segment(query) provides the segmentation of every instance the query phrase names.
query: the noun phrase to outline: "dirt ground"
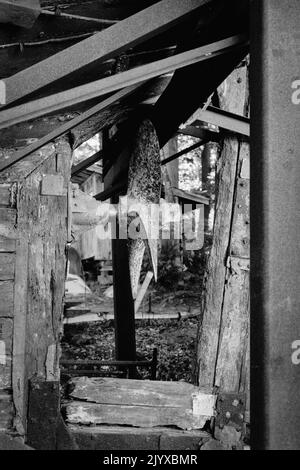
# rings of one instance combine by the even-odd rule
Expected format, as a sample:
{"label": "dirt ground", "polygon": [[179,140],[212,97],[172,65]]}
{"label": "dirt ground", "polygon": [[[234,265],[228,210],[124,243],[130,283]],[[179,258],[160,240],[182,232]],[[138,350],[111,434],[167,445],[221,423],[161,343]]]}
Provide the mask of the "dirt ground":
{"label": "dirt ground", "polygon": [[[203,276],[203,269],[187,270],[179,275],[174,269],[169,269],[167,263],[164,263],[161,277],[158,283],[152,285],[143,302],[139,311],[145,317],[152,313],[162,318],[156,320],[144,318],[136,320],[136,338],[137,360],[151,360],[154,347],[158,350],[157,380],[185,381],[193,384],[193,374],[195,355],[195,348],[198,325],[200,321],[201,288]],[[114,325],[113,320],[103,319],[109,315],[112,319],[113,307],[113,298],[105,295],[106,287],[101,286],[96,282],[88,284],[94,294],[85,300],[84,305],[92,312],[102,317],[99,321],[88,323],[69,324],[64,326],[64,335],[62,343],[62,359],[114,360]],[[138,372],[141,378],[151,378],[149,369],[139,368]],[[170,314],[173,318],[163,318]]]}

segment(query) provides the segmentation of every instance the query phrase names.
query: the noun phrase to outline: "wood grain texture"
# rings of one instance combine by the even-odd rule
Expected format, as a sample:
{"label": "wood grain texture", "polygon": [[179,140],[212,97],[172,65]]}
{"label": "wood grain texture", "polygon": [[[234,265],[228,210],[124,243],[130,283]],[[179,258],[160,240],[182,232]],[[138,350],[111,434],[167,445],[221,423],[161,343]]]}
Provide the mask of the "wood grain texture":
{"label": "wood grain texture", "polygon": [[175,408],[180,407],[190,408],[192,404],[192,394],[199,392],[198,387],[184,382],[167,382],[144,380],[145,381],[124,379],[104,378],[91,378],[83,377],[71,379],[71,387],[75,386],[74,390],[71,392],[70,397],[77,399],[103,404],[120,404],[164,407],[167,406]]}
{"label": "wood grain texture", "polygon": [[65,247],[67,240],[67,215],[68,209],[67,196],[40,196],[40,184],[43,174],[59,174],[63,176],[67,187],[70,175],[71,151],[67,141],[60,141],[55,144],[55,152],[50,148],[47,160],[26,179],[20,191],[18,214],[20,235],[29,241],[28,256],[28,270],[27,303],[28,309],[26,329],[26,372],[29,378],[35,374],[43,378],[47,375],[46,364],[49,348],[55,343],[57,351],[52,368],[56,377],[58,377],[58,350],[62,324],[63,299],[66,264]]}
{"label": "wood grain texture", "polygon": [[70,423],[93,424],[102,424],[129,425],[143,427],[168,426],[172,425],[184,429],[201,429],[205,423],[214,413],[215,396],[199,391],[198,387],[182,382],[141,381],[137,380],[102,378],[93,378],[82,377],[73,379],[70,384],[73,389],[70,396],[74,401],[67,404],[67,418]]}
{"label": "wood grain texture", "polygon": [[11,374],[12,352],[13,320],[9,318],[0,318],[0,339],[1,345],[0,368],[0,389],[8,389],[12,386]]}
{"label": "wood grain texture", "polygon": [[79,402],[72,402],[66,406],[67,421],[72,424],[97,425],[101,424],[134,426],[143,428],[147,427],[166,426],[175,426],[184,429],[201,429],[205,424],[207,418],[200,418],[193,416],[192,409],[151,407],[145,406],[134,406],[122,405],[118,406],[112,405],[107,405]]}
{"label": "wood grain texture", "polygon": [[15,267],[15,254],[13,253],[2,253],[1,251],[0,256],[0,281],[8,280],[12,280],[14,279]]}
{"label": "wood grain texture", "polygon": [[1,184],[0,187],[0,207],[4,206],[9,207],[11,206],[11,185],[7,184]]}
{"label": "wood grain texture", "polygon": [[13,315],[13,304],[14,288],[14,284],[13,280],[9,280],[11,281],[0,281],[0,300],[1,298],[0,306],[0,317],[12,317]]}
{"label": "wood grain texture", "polygon": [[[236,188],[240,158],[245,157],[246,149],[241,153],[241,144],[237,137],[225,138],[218,165],[218,182],[213,241],[211,252],[208,262],[205,285],[205,293],[202,307],[203,319],[199,329],[198,356],[198,373],[200,386],[211,388],[215,385],[216,376],[218,367],[218,383],[222,383],[227,391],[234,391],[239,388],[239,381],[237,381],[239,357],[234,356],[234,351],[244,351],[244,337],[247,337],[247,328],[244,330],[246,312],[242,311],[240,319],[235,318],[239,313],[237,307],[231,310],[230,295],[234,295],[226,287],[233,285],[233,280],[229,280],[230,274],[227,265],[227,257],[230,252],[230,243],[233,232],[236,232],[234,246],[243,244],[244,226],[243,233],[237,233],[232,226],[232,221],[238,209],[235,192]],[[233,72],[219,89],[220,104],[224,110],[243,115],[247,108],[248,93],[247,68],[243,67]],[[247,302],[247,294],[236,289],[234,301],[236,305]],[[221,362],[228,379],[220,379],[221,366],[216,365]],[[227,350],[223,350],[226,335],[232,343],[233,353],[230,354],[231,342],[227,343]],[[238,277],[238,283],[244,284],[242,280]],[[230,330],[225,334],[226,324]],[[230,367],[232,371],[232,380],[230,380]],[[236,214],[235,225],[239,219]],[[222,343],[223,332],[224,334],[224,342]],[[226,363],[226,359],[232,362]]]}
{"label": "wood grain texture", "polygon": [[20,434],[24,434],[24,430],[26,425],[25,418],[25,403],[27,396],[25,361],[25,346],[26,330],[27,308],[27,295],[28,273],[28,241],[25,237],[17,240],[16,247],[16,268],[14,284],[15,284],[14,295],[14,312],[13,353],[12,376],[13,399],[15,408],[14,425]]}
{"label": "wood grain texture", "polygon": [[10,393],[6,391],[0,390],[0,432],[9,430],[12,428],[13,412],[13,406],[12,397]]}

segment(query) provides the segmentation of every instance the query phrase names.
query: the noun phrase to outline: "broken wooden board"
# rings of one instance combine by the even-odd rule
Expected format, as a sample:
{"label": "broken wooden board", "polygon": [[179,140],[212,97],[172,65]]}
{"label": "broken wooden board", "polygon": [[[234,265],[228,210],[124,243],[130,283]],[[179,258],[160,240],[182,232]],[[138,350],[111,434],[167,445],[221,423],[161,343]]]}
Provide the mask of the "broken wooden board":
{"label": "broken wooden board", "polygon": [[75,387],[69,396],[75,401],[67,403],[66,408],[67,422],[74,424],[102,424],[135,426],[139,427],[174,426],[183,429],[201,429],[214,414],[216,396],[199,391],[198,387],[182,382],[169,382],[104,378],[92,378],[82,377],[73,379],[70,384]]}

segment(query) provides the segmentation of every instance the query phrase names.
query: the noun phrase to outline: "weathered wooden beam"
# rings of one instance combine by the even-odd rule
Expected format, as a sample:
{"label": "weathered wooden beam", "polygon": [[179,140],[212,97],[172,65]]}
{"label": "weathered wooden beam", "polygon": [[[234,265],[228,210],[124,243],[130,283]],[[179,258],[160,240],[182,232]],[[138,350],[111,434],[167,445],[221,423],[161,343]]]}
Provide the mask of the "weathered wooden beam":
{"label": "weathered wooden beam", "polygon": [[138,84],[137,86],[130,87],[117,93],[112,96],[79,116],[64,124],[57,129],[48,134],[44,137],[16,153],[7,159],[0,162],[0,171],[11,166],[15,163],[23,159],[30,154],[39,149],[48,143],[56,139],[70,130],[87,120],[92,116],[132,93],[138,88]]}
{"label": "weathered wooden beam", "polygon": [[[5,128],[23,121],[27,121],[43,115],[46,115],[107,94],[122,88],[134,85],[139,82],[144,81],[193,64],[201,61],[210,60],[217,55],[227,52],[229,48],[242,46],[246,38],[242,36],[236,36],[211,44],[206,45],[168,58],[157,61],[105,78],[59,93],[54,94],[16,107],[0,111],[0,129]],[[5,101],[5,95],[1,98]]]}
{"label": "weathered wooden beam", "polygon": [[14,25],[30,29],[34,23],[39,15],[41,10],[40,7],[39,0],[15,0],[11,1],[7,0],[0,0],[0,23],[10,23]]}
{"label": "weathered wooden beam", "polygon": [[194,13],[202,6],[210,2],[212,0],[184,0],[175,3],[171,0],[163,0],[158,3],[114,25],[109,28],[86,39],[41,62],[2,81],[2,88],[5,90],[1,100],[2,104],[9,104],[61,78],[66,76],[99,59],[105,60],[114,57],[123,51],[140,43],[160,33],[181,21],[185,20],[190,15]]}
{"label": "weathered wooden beam", "polygon": [[199,120],[203,122],[209,123],[220,128],[236,134],[245,135],[243,136],[250,137],[250,119],[244,116],[231,113],[221,109],[209,105],[206,109],[200,110],[196,112],[194,116],[198,116],[194,122],[191,118],[192,125],[198,124]]}
{"label": "weathered wooden beam", "polygon": [[[247,55],[250,44],[208,61],[201,62],[192,66],[176,71],[169,86],[155,105],[152,117],[159,137],[161,147],[163,147],[174,134],[182,123],[187,121],[196,110],[204,106],[211,95],[232,71]],[[249,14],[249,0],[232,0],[231,1],[219,3],[215,16],[205,24],[186,32],[185,40],[179,46],[179,50],[183,50],[189,47],[210,42],[216,39],[216,34],[226,37],[236,34],[248,34]],[[176,107],[172,104],[176,103]]]}
{"label": "weathered wooden beam", "polygon": [[208,130],[198,127],[194,125],[188,125],[184,127],[179,129],[178,133],[181,134],[187,135],[201,139],[203,141],[208,139],[213,142],[215,141],[219,141],[221,135],[217,132],[208,131]]}

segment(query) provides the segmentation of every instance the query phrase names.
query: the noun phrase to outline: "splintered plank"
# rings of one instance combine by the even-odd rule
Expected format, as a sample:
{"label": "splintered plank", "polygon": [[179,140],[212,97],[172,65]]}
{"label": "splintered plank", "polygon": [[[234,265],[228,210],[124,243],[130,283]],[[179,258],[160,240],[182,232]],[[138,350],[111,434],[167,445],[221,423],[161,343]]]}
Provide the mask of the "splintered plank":
{"label": "splintered plank", "polygon": [[12,280],[14,279],[15,259],[15,254],[13,253],[0,253],[0,280]]}
{"label": "splintered plank", "polygon": [[84,377],[72,379],[71,384],[74,388],[70,396],[74,401],[67,404],[66,409],[68,422],[75,424],[103,424],[128,425],[142,427],[169,426],[176,426],[183,429],[201,429],[214,413],[215,396],[201,392],[196,386],[182,382],[145,381],[107,378],[91,378]]}
{"label": "splintered plank", "polygon": [[12,317],[13,315],[13,302],[14,288],[13,290],[14,285],[13,281],[0,281],[0,300],[1,298],[0,307],[0,317]]}

